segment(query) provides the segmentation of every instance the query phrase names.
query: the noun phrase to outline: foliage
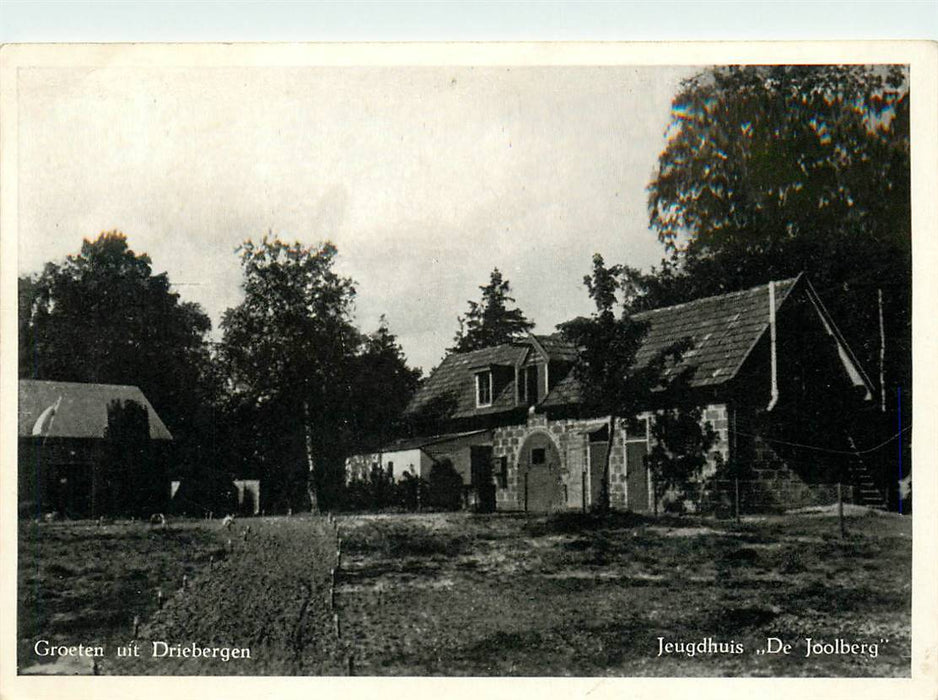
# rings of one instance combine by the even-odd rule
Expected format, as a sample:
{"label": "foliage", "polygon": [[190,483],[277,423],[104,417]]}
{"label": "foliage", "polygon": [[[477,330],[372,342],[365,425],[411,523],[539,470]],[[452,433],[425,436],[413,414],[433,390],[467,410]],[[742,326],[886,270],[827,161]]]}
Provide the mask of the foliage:
{"label": "foliage", "polygon": [[207,335],[211,323],[198,305],[180,301],[165,273],[153,274],[149,256],[132,252],[123,233],[113,231],[100,234],[94,241],[84,240],[79,254],[68,256],[63,264],[48,263],[40,276],[19,279],[19,369],[21,377],[62,381],[93,382],[136,385],[143,391],[184,451],[183,458],[197,451],[200,438],[199,414],[211,391]]}
{"label": "foliage", "polygon": [[524,337],[527,332],[534,327],[534,323],[528,320],[520,309],[508,307],[516,301],[510,295],[510,282],[504,279],[501,272],[496,268],[491,272],[489,284],[478,288],[482,291],[481,302],[469,301],[469,308],[465,315],[458,318],[459,329],[454,339],[454,345],[448,352],[466,352],[486,347],[507,343]]}
{"label": "foliage", "polygon": [[[648,468],[652,471],[656,501],[660,502],[668,493],[680,499],[685,487],[700,477],[707,462],[708,452],[719,437],[710,424],[703,421],[702,407],[686,404],[656,411],[651,422],[652,448],[648,456]],[[720,453],[714,453],[718,459]]]}
{"label": "foliage", "polygon": [[[218,517],[239,512],[237,488],[228,474],[209,468],[204,467],[194,471],[181,480],[179,487],[170,504],[173,514],[205,517],[211,514]],[[253,514],[253,503],[250,503],[251,508],[240,508],[243,514]],[[245,493],[246,500],[249,494]]]}
{"label": "foliage", "polygon": [[344,488],[341,503],[342,509],[350,511],[400,510],[412,512],[427,508],[427,498],[428,484],[426,480],[409,472],[402,474],[400,480],[395,482],[392,473],[375,464],[365,478],[358,476],[349,481]]}
{"label": "foliage", "polygon": [[597,253],[592,260],[592,275],[584,277],[584,283],[597,311],[589,318],[581,317],[558,326],[563,336],[579,348],[579,358],[574,370],[584,392],[584,405],[588,413],[600,415],[634,416],[647,405],[650,390],[658,381],[657,365],[641,368],[633,367],[635,358],[647,330],[647,325],[634,320],[630,314],[627,300],[622,301],[620,313],[616,314],[620,290],[626,289],[634,271],[622,265],[606,266],[603,257]]}
{"label": "foliage", "polygon": [[421,376],[421,369],[407,367],[406,359],[396,337],[390,330],[386,317],[382,315],[377,330],[365,338],[360,352],[355,359],[351,382],[354,407],[349,418],[354,424],[357,449],[378,448],[403,432],[402,415],[417,389]]}
{"label": "foliage", "polygon": [[355,292],[352,280],[334,272],[337,249],[329,242],[310,247],[265,236],[259,244],[247,239],[239,249],[243,275],[244,300],[224,313],[221,325],[224,333],[219,353],[228,375],[230,398],[229,412],[241,435],[235,452],[258,466],[272,510],[303,509],[315,506],[318,492],[341,478],[343,440],[348,440],[353,362],[361,337],[350,320]]}
{"label": "foliage", "polygon": [[145,517],[155,513],[165,512],[168,501],[168,491],[169,483],[164,456],[150,438],[149,420],[147,408],[133,401],[113,401],[107,406],[108,422],[105,434],[106,439],[105,458],[103,462],[103,503],[96,504],[96,515],[118,515]]}
{"label": "foliage", "polygon": [[463,495],[463,483],[462,478],[448,458],[432,465],[427,482],[427,504],[429,508],[436,510],[453,511],[462,509]]}
{"label": "foliage", "polygon": [[[585,411],[593,415],[611,415],[633,424],[639,414],[655,405],[668,407],[659,412],[653,428],[654,436],[660,443],[649,465],[663,483],[672,485],[695,476],[706,461],[706,453],[716,436],[700,422],[700,410],[689,401],[691,394],[685,373],[664,371],[678,365],[683,355],[691,346],[689,340],[680,340],[665,348],[639,367],[634,360],[647,331],[647,325],[632,318],[631,309],[642,302],[645,292],[643,278],[638,272],[624,265],[607,266],[601,254],[594,254],[592,275],[584,277],[584,283],[597,309],[590,318],[579,318],[558,326],[564,336],[579,348],[579,357],[573,371],[582,387]],[[607,456],[599,505],[602,511],[609,507],[608,462]]]}
{"label": "foliage", "polygon": [[649,188],[650,223],[670,256],[647,282],[652,305],[661,305],[748,287],[806,272],[822,296],[863,365],[871,370],[879,364],[878,290],[883,290],[887,344],[887,386],[903,385],[907,396],[911,377],[911,233],[908,70],[901,66],[734,66],[709,69],[684,82],[673,102],[670,138]]}

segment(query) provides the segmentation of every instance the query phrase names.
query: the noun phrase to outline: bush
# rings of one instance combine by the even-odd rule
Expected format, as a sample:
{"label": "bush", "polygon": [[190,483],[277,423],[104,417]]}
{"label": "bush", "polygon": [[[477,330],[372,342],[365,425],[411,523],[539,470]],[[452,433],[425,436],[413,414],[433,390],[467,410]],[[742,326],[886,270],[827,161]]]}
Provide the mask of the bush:
{"label": "bush", "polygon": [[170,505],[171,512],[180,515],[203,517],[210,512],[218,517],[238,513],[238,496],[237,489],[232,480],[225,475],[216,472],[205,470],[183,479]]}
{"label": "bush", "polygon": [[432,509],[452,511],[461,509],[463,502],[463,479],[449,460],[444,460],[432,466],[428,479],[427,498],[427,505]]}

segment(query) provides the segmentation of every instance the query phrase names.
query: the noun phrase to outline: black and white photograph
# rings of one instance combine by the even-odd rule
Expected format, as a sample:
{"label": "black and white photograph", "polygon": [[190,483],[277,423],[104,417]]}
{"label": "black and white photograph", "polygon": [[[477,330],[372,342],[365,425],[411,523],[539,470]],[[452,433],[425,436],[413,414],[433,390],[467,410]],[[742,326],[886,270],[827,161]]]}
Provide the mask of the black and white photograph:
{"label": "black and white photograph", "polygon": [[918,55],[909,45],[802,61],[794,51],[755,56],[631,51],[545,44],[509,47],[169,47],[64,47],[5,55],[4,189],[7,292],[16,291],[16,350],[6,338],[5,541],[15,548],[15,610],[3,608],[18,684],[40,676],[166,676],[522,678],[933,678],[935,661],[913,655],[913,521],[934,508],[913,495],[913,470],[934,479],[934,463],[912,466],[922,366],[913,366],[913,250],[922,235],[913,207]]}

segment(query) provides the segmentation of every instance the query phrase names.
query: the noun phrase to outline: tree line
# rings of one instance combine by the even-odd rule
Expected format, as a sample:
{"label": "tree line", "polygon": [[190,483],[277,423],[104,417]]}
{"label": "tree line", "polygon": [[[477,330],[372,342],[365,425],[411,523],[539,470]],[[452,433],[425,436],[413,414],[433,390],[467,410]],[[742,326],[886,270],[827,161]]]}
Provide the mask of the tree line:
{"label": "tree line", "polygon": [[[661,262],[646,273],[596,254],[585,285],[596,312],[559,328],[583,350],[578,371],[592,389],[587,398],[596,412],[632,416],[651,379],[628,370],[644,331],[631,317],[639,311],[807,273],[871,377],[881,366],[886,425],[900,412],[911,417],[911,221],[908,69],[902,66],[731,66],[708,69],[685,81],[673,101],[667,143],[648,188],[649,227],[664,248]],[[40,275],[19,278],[20,376],[61,380],[139,385],[176,438],[181,469],[194,483],[209,484],[235,474],[263,478],[270,510],[334,504],[343,492],[343,458],[351,451],[374,449],[407,429],[401,414],[422,379],[420,371],[410,367],[385,318],[372,333],[364,333],[352,322],[355,282],[335,272],[336,247],[327,242],[311,246],[267,236],[239,247],[245,298],[222,315],[220,343],[209,343],[210,320],[199,306],[182,300],[165,274],[154,274],[149,256],[134,253],[122,233],[106,232],[61,263],[49,263]],[[467,351],[523,337],[534,325],[514,303],[509,282],[496,267],[459,322],[451,351]],[[658,455],[663,462],[695,468],[677,446]],[[706,439],[692,436],[688,443],[705,450]],[[671,359],[689,348],[668,348]]]}

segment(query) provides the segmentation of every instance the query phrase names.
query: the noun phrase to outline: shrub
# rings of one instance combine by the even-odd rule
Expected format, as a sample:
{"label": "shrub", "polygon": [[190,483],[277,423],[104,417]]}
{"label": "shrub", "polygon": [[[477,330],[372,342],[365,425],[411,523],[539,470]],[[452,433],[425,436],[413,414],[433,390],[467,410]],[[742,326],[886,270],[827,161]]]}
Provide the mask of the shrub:
{"label": "shrub", "polygon": [[453,511],[461,509],[463,501],[463,479],[453,466],[451,461],[445,459],[432,466],[428,480],[427,496],[428,506],[433,509]]}

